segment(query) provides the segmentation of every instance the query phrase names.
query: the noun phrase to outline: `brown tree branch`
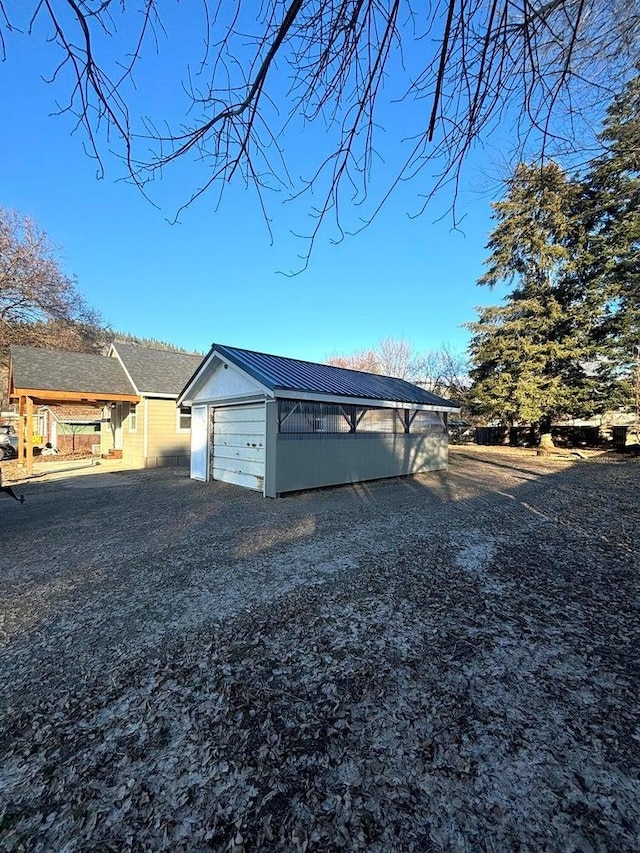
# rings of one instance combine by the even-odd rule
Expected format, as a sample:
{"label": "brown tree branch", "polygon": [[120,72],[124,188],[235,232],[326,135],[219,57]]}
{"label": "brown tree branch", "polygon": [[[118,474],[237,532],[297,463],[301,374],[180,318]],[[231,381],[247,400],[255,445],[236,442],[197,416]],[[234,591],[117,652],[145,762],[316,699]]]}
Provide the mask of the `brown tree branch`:
{"label": "brown tree branch", "polygon": [[[341,239],[344,208],[368,204],[360,223],[369,223],[399,184],[423,176],[424,205],[447,183],[455,196],[461,170],[471,148],[498,127],[510,127],[514,156],[531,155],[533,145],[542,158],[551,146],[577,148],[581,131],[592,123],[602,104],[631,74],[640,56],[640,0],[443,0],[413,5],[411,0],[263,0],[256,14],[239,0],[202,0],[198,36],[205,49],[195,71],[176,69],[186,83],[186,122],[157,131],[165,122],[132,111],[135,68],[149,61],[145,47],[150,43],[159,52],[161,32],[171,44],[172,33],[163,29],[156,0],[23,0],[30,33],[36,36],[35,22],[49,21],[59,56],[51,79],[59,89],[70,76],[69,97],[60,111],[72,113],[84,129],[91,153],[101,161],[104,134],[110,144],[120,139],[123,160],[140,188],[163,169],[181,159],[192,158],[206,171],[197,188],[186,191],[187,204],[209,190],[237,178],[253,185],[264,208],[262,192],[267,186],[292,187],[292,198],[320,190],[322,201],[314,207],[310,248],[330,212]],[[292,176],[290,147],[309,123],[321,126],[327,144],[305,174]],[[387,166],[378,155],[381,115],[395,115],[410,129],[384,153],[406,152]],[[9,19],[5,0],[0,0],[0,50],[4,53],[17,26]],[[375,160],[387,184],[372,200],[369,196]],[[391,117],[385,129],[390,137],[394,130]],[[130,25],[139,16],[136,31]],[[568,137],[561,123],[568,122]]]}

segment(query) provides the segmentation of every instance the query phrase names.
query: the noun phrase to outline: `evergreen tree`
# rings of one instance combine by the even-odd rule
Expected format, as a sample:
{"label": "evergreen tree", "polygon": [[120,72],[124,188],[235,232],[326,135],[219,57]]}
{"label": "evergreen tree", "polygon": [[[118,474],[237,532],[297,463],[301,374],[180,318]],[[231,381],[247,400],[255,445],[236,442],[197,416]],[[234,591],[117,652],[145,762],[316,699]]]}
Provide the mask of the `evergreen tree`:
{"label": "evergreen tree", "polygon": [[494,205],[495,228],[489,242],[488,272],[478,282],[488,286],[509,282],[513,287],[501,306],[481,309],[477,321],[468,325],[473,334],[471,345],[473,394],[479,413],[507,421],[540,422],[545,429],[553,416],[562,413],[577,415],[594,413],[616,405],[633,403],[632,380],[634,361],[640,341],[640,77],[636,76],[608,108],[600,139],[604,152],[590,163],[583,179],[568,179],[557,164],[536,167],[520,164],[509,184],[506,198]]}
{"label": "evergreen tree", "polygon": [[586,177],[588,215],[585,287],[601,295],[602,313],[595,333],[601,349],[605,354],[611,375],[627,380],[627,403],[631,400],[628,382],[632,369],[635,347],[640,344],[640,77],[636,76],[629,83],[622,94],[614,99],[608,110],[600,138],[606,151],[592,163]]}
{"label": "evergreen tree", "polygon": [[558,164],[550,163],[542,167],[519,164],[509,184],[507,197],[493,205],[497,224],[489,240],[488,270],[478,283],[492,287],[501,282],[513,284],[513,288],[500,306],[479,309],[479,320],[468,325],[472,333],[471,349],[473,390],[472,397],[478,412],[511,423],[518,421],[536,423],[546,432],[554,416],[564,412],[579,413],[589,409],[596,382],[586,364],[593,354],[584,322],[593,310],[588,301],[577,300],[576,251],[582,240],[580,209],[582,189],[578,182],[569,180]]}

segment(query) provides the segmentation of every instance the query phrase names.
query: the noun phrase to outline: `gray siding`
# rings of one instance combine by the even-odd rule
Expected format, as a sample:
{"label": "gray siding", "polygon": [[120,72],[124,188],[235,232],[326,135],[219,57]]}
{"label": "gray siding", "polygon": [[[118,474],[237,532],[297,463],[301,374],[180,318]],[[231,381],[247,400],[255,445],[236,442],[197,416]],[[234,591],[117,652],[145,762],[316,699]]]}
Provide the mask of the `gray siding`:
{"label": "gray siding", "polygon": [[310,436],[300,438],[278,435],[276,445],[276,466],[275,487],[278,493],[381,478],[399,476],[447,468],[448,454],[447,435],[439,429],[432,434],[387,434],[342,436],[334,438]]}

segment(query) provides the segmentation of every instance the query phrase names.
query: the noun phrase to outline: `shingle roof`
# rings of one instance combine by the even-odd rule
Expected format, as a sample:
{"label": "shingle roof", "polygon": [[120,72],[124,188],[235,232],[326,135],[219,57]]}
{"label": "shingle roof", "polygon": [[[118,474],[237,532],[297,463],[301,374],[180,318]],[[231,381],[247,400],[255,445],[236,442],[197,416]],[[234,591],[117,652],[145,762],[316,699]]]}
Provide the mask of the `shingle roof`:
{"label": "shingle roof", "polygon": [[168,350],[159,350],[142,347],[137,345],[115,342],[112,346],[120,358],[139,393],[144,394],[177,396],[201,363],[202,356],[176,352]]}
{"label": "shingle roof", "polygon": [[108,394],[131,395],[135,393],[121,366],[117,360],[98,355],[52,350],[22,346],[10,346],[14,388],[25,389],[86,393],[92,395]]}
{"label": "shingle roof", "polygon": [[214,344],[211,352],[217,352],[242,369],[277,395],[278,391],[309,393],[384,401],[411,403],[457,409],[456,405],[447,400],[402,379],[256,352],[223,345]]}

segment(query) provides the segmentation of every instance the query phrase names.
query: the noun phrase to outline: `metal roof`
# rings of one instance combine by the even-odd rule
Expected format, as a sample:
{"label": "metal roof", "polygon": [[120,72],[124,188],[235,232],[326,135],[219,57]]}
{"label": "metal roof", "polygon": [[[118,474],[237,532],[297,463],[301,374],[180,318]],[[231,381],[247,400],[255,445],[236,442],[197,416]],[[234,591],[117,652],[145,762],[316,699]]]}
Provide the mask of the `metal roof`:
{"label": "metal roof", "polygon": [[197,369],[202,361],[202,356],[168,350],[151,349],[133,344],[114,342],[112,347],[122,362],[138,393],[142,394],[164,396],[177,396]]}
{"label": "metal roof", "polygon": [[14,388],[52,391],[85,393],[91,395],[109,394],[118,395],[136,395],[119,361],[99,355],[70,352],[14,345],[10,347]]}
{"label": "metal roof", "polygon": [[246,350],[214,343],[210,355],[218,353],[243,370],[278,396],[278,391],[295,392],[382,401],[409,403],[457,409],[455,404],[402,379]]}

